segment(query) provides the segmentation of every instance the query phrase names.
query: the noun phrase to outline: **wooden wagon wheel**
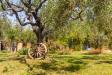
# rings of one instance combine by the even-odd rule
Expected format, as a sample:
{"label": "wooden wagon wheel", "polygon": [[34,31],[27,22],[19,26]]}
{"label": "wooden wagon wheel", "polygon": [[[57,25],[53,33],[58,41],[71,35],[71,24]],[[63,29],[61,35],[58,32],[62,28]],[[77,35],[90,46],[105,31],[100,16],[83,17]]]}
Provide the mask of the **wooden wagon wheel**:
{"label": "wooden wagon wheel", "polygon": [[45,44],[41,43],[39,43],[34,49],[30,50],[28,50],[28,54],[29,58],[33,59],[38,58],[45,58],[45,57],[47,53],[47,48]]}

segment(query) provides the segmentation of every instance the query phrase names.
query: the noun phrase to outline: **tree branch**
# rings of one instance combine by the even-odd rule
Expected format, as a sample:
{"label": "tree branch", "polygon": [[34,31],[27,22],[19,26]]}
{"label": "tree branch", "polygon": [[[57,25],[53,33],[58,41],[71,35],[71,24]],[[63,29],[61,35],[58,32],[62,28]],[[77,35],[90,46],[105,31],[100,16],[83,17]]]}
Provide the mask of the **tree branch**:
{"label": "tree branch", "polygon": [[22,24],[22,23],[17,12],[12,8],[11,4],[7,1],[6,2],[9,8],[11,8],[16,17],[20,24],[21,26]]}
{"label": "tree branch", "polygon": [[28,0],[28,3],[26,3],[22,0],[21,1],[26,8],[28,9],[28,13],[30,13],[32,9],[32,0]]}
{"label": "tree branch", "polygon": [[21,1],[24,5],[25,7],[29,8],[29,5],[22,0]]}
{"label": "tree branch", "polygon": [[40,8],[41,10],[42,5],[48,0],[43,0],[35,10],[37,16],[37,14],[39,10]]}
{"label": "tree branch", "polygon": [[[26,12],[25,8],[23,7],[25,6],[21,6],[10,3],[11,7],[18,12],[25,11]],[[17,10],[17,8],[18,8],[18,9]]]}
{"label": "tree branch", "polygon": [[[5,0],[6,3],[6,5],[4,5],[4,3],[2,2],[2,0],[0,0],[1,3],[4,10],[6,11],[6,10],[12,10],[13,13],[12,14],[14,14],[19,23],[20,23],[20,25],[24,26],[28,24],[31,24],[32,26],[35,26],[35,25],[41,28],[41,29],[43,29],[43,25],[41,24],[40,18],[36,15],[36,12],[38,12],[38,10],[42,7],[43,3],[45,3],[47,0],[43,0],[39,5],[33,12],[30,11],[30,12],[28,11],[31,7],[32,6],[31,0],[28,0],[28,3],[26,3],[23,0],[20,1],[23,3],[23,5],[24,5],[23,7],[18,5],[15,5],[16,4],[10,3],[9,1]],[[18,12],[25,11],[27,16],[31,17],[31,15],[29,16],[28,13],[31,13],[32,15],[33,16],[36,22],[36,23],[34,23],[29,20],[30,22],[22,23],[21,19],[20,18]],[[25,7],[27,7],[28,10],[25,10]],[[6,9],[3,6],[7,6],[7,8]],[[19,10],[16,9],[16,8],[19,8]],[[26,6],[24,7],[24,6]],[[28,4],[29,4],[29,5]]]}
{"label": "tree branch", "polygon": [[78,14],[78,16],[74,18],[72,17],[70,17],[74,20],[80,19],[82,22],[83,20],[81,16],[81,15],[83,11],[81,10]]}
{"label": "tree branch", "polygon": [[8,6],[11,8],[16,17],[16,18],[20,24],[20,25],[24,26],[29,24],[34,25],[36,24],[31,22],[22,23],[19,17],[18,12],[13,9],[11,5],[8,1],[6,1]]}
{"label": "tree branch", "polygon": [[2,1],[3,0],[0,0],[1,6],[3,10],[6,10]]}
{"label": "tree branch", "polygon": [[18,8],[24,9],[24,7],[16,5],[12,3],[9,4]]}
{"label": "tree branch", "polygon": [[37,23],[27,22],[25,23],[23,23],[22,26],[24,26],[30,24],[30,25],[35,26],[36,24]]}

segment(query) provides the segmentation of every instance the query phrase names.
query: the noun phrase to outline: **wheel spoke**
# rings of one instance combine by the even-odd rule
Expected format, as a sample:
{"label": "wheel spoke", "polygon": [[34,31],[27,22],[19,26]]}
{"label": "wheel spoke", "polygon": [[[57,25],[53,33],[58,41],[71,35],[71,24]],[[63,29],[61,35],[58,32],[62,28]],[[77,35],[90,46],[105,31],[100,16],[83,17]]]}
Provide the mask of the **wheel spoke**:
{"label": "wheel spoke", "polygon": [[39,44],[39,45],[32,49],[32,51],[29,51],[30,57],[35,58],[45,57],[46,53],[47,53],[47,49],[45,45],[42,43]]}

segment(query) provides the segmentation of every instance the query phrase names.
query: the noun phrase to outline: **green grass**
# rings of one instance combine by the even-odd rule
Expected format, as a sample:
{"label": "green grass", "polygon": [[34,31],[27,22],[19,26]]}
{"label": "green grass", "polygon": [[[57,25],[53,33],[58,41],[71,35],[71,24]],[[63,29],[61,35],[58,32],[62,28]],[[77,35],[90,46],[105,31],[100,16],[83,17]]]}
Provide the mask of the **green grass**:
{"label": "green grass", "polygon": [[19,56],[16,54],[8,52],[0,52],[0,75],[112,75],[112,55],[103,55],[105,54],[97,55],[84,55],[79,52],[74,52],[70,55],[53,54],[49,54],[48,57],[44,60],[34,59],[36,60],[26,59],[25,60],[24,56]]}

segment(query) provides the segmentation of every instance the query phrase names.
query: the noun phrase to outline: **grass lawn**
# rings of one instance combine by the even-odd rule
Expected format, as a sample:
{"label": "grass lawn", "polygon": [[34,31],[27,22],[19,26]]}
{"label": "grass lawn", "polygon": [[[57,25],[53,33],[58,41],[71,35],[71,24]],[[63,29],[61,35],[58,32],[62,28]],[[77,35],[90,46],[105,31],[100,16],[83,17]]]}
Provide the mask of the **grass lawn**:
{"label": "grass lawn", "polygon": [[34,59],[36,60],[26,59],[25,60],[24,56],[19,56],[15,54],[7,52],[0,52],[0,75],[112,75],[112,55],[100,54],[102,55],[84,55],[79,53],[81,52],[75,52],[70,55],[53,54],[49,54],[47,58],[44,60]]}

